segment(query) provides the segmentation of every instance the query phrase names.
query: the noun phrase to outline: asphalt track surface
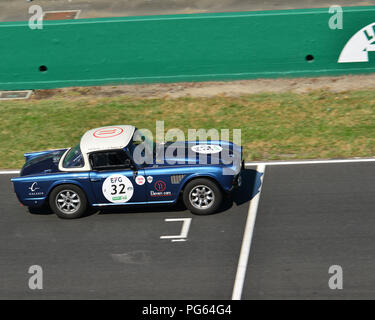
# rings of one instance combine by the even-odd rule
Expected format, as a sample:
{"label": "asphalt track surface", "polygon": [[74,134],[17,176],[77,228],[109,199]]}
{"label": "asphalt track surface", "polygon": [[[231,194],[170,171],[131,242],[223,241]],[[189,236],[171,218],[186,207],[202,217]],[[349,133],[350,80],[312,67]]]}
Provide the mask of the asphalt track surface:
{"label": "asphalt track surface", "polygon": [[282,0],[220,0],[131,0],[93,0],[89,1],[85,0],[65,0],[61,1],[41,0],[35,0],[28,2],[25,0],[20,1],[10,0],[0,0],[0,21],[27,21],[30,17],[28,10],[31,5],[40,5],[44,11],[80,10],[79,18],[119,17],[124,16],[135,16],[169,14],[183,14],[194,13],[217,12],[251,11],[268,10],[298,9],[309,8],[328,8],[332,5],[351,6],[364,6],[375,5],[370,1],[337,0],[333,2],[325,0]]}
{"label": "asphalt track surface", "polygon": [[[243,188],[235,195],[233,201],[227,200],[220,212],[209,216],[195,216],[186,211],[183,206],[123,209],[111,209],[76,220],[69,221],[58,219],[54,214],[32,215],[18,203],[9,180],[12,175],[0,175],[0,299],[78,299],[231,299],[233,291],[250,204],[260,198],[242,292],[242,299],[342,299],[375,298],[375,183],[372,173],[375,169],[375,162],[267,166],[263,176],[253,168],[246,170]],[[30,290],[28,286],[28,270],[31,265],[40,265],[43,269],[43,290]],[[159,236],[179,234],[182,223],[164,221],[172,218],[192,218],[186,241],[174,242]],[[330,275],[327,270],[333,265],[340,265],[343,270],[343,290],[331,290],[328,285]],[[260,193],[261,178],[264,179]]]}

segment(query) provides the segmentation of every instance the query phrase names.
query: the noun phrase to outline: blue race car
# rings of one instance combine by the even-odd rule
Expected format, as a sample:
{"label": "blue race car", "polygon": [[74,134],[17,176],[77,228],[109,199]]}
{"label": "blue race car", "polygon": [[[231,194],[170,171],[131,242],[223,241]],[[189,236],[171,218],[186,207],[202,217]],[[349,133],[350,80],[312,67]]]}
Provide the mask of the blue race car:
{"label": "blue race car", "polygon": [[76,146],[71,148],[28,153],[24,154],[26,161],[20,173],[20,177],[12,178],[15,192],[20,202],[31,209],[41,208],[48,206],[61,218],[71,219],[83,216],[89,207],[134,205],[173,204],[182,196],[183,202],[192,213],[201,215],[214,213],[220,206],[224,193],[228,193],[241,184],[242,154],[242,147],[226,141],[186,141],[158,144],[146,138],[141,131],[130,125],[120,125],[92,129],[86,132]]}

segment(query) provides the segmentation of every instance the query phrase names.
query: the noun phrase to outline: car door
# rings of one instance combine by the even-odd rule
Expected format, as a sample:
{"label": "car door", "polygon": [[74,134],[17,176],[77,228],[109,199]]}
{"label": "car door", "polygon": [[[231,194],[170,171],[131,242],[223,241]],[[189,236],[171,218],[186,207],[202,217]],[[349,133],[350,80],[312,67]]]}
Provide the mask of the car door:
{"label": "car door", "polygon": [[166,167],[162,168],[152,167],[145,168],[146,188],[146,198],[150,203],[155,202],[171,202],[175,201],[178,195],[179,187],[179,182],[175,183],[174,179],[171,178],[173,171],[173,167]]}
{"label": "car door", "polygon": [[146,201],[145,179],[143,173],[143,169],[136,171],[132,169],[131,161],[123,150],[110,150],[112,151],[96,152],[89,155],[90,163],[93,169],[90,173],[90,181],[97,204],[108,205],[121,205],[141,203]]}

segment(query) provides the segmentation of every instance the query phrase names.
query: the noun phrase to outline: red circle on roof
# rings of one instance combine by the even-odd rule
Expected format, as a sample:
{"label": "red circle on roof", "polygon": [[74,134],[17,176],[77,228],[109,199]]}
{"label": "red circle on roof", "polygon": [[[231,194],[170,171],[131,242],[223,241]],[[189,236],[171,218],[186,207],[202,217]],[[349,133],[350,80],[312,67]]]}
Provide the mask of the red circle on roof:
{"label": "red circle on roof", "polygon": [[104,127],[106,128],[101,128],[97,130],[93,133],[93,136],[97,138],[107,138],[114,137],[121,134],[124,130],[122,128],[118,127]]}

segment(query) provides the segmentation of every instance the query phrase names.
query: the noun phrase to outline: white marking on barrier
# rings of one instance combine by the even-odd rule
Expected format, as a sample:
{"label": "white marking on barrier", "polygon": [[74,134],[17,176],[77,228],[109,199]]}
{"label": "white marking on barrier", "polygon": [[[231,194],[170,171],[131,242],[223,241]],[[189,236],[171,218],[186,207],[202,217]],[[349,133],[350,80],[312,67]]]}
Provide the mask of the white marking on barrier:
{"label": "white marking on barrier", "polygon": [[[248,72],[244,73],[232,73],[210,74],[188,74],[165,76],[152,76],[130,77],[117,77],[93,79],[77,79],[72,82],[79,83],[84,83],[88,81],[92,83],[95,82],[101,83],[104,81],[114,81],[133,80],[156,79],[170,79],[185,78],[208,77],[231,76],[241,76],[258,75],[260,72]],[[32,84],[57,83],[71,83],[73,80],[49,80],[47,81],[26,81],[18,82],[16,83],[28,84]],[[306,72],[304,71],[295,70],[290,72],[279,72],[275,71],[269,72],[261,72],[262,75],[284,75],[290,73],[296,74]],[[346,68],[345,70],[348,72],[357,71],[363,70],[363,68]],[[310,70],[311,73],[319,73],[327,71],[326,69],[319,69],[315,70]],[[367,68],[366,70],[370,71],[371,70],[375,72],[375,68]],[[343,71],[340,69],[331,69],[332,72],[337,71]],[[24,25],[11,25],[14,26],[24,27]],[[0,24],[0,28],[5,26]],[[8,84],[6,83],[0,83],[1,84]]]}
{"label": "white marking on barrier", "polygon": [[[97,21],[84,21],[87,19],[80,20],[79,24],[102,23],[111,23],[122,22],[133,23],[147,21],[156,21],[179,20],[202,20],[207,19],[212,20],[210,19],[244,18],[254,16],[258,17],[263,16],[268,16],[273,15],[271,16],[298,15],[309,15],[317,13],[322,13],[321,9],[316,11],[312,9],[308,12],[279,12],[277,13],[273,12],[257,13],[241,14],[231,15],[233,14],[225,15],[208,15],[210,16],[204,15],[182,15],[180,16],[176,15],[172,17],[160,17],[135,18],[131,17],[119,20],[109,20],[105,19]],[[367,13],[370,9],[365,9],[363,10],[356,10],[356,12],[366,11]]]}

